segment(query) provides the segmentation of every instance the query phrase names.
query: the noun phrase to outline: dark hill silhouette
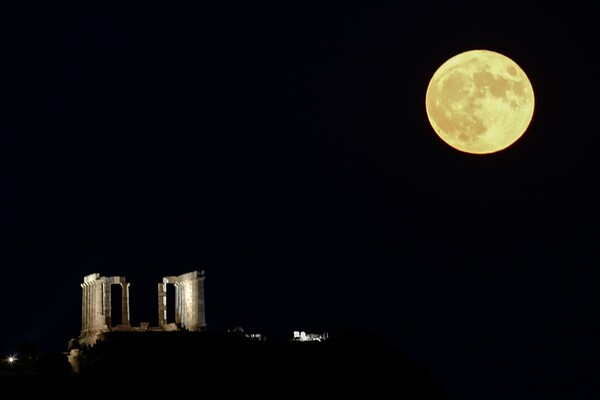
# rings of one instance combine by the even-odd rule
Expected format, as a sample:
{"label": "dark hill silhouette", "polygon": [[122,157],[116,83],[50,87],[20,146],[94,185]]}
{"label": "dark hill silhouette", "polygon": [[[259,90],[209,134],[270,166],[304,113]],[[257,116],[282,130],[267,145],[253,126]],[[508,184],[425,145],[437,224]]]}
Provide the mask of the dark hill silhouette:
{"label": "dark hill silhouette", "polygon": [[171,394],[175,391],[217,392],[220,396],[259,395],[269,398],[293,395],[320,396],[328,394],[338,396],[343,395],[392,396],[399,399],[445,399],[442,390],[433,378],[415,365],[397,349],[374,335],[356,332],[334,334],[324,341],[256,340],[239,333],[206,331],[200,332],[174,331],[170,332],[110,332],[93,346],[80,348],[80,369],[78,373],[65,374],[65,356],[46,358],[36,369],[39,373],[35,376],[13,378],[10,382],[19,384],[21,391],[36,387],[27,383],[34,380],[43,381],[48,392],[81,390],[85,392],[93,388],[118,387],[121,394],[138,395]]}
{"label": "dark hill silhouette", "polygon": [[[113,332],[88,350],[83,350],[85,361],[77,378],[84,380],[114,381],[137,385],[141,388],[154,380],[166,382],[197,382],[205,388],[212,387],[234,394],[254,393],[275,394],[276,390],[311,393],[317,390],[321,392],[325,390],[340,394],[349,394],[365,390],[402,394],[405,398],[434,400],[444,398],[439,387],[433,378],[417,367],[395,348],[373,335],[355,332],[332,335],[325,341],[258,340],[249,338],[240,333],[194,332],[177,331],[173,332],[147,332],[141,333]],[[217,382],[227,382],[224,386]]]}

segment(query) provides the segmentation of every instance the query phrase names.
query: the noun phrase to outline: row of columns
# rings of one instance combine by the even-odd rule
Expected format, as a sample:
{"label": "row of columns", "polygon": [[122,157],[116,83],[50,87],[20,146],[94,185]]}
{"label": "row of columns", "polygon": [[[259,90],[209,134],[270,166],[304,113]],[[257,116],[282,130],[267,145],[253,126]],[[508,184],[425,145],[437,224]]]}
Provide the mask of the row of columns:
{"label": "row of columns", "polygon": [[[129,284],[124,277],[117,276],[109,277],[102,277],[97,272],[84,277],[84,281],[81,285],[82,289],[82,335],[112,330],[113,326],[111,301],[112,285],[121,285],[121,325],[130,326],[129,296]],[[204,272],[193,271],[181,275],[164,277],[162,282],[158,284],[158,302],[159,326],[167,325],[167,285],[173,284],[175,288],[175,322],[178,328],[192,331],[201,330],[206,328],[204,298]]]}
{"label": "row of columns", "polygon": [[130,326],[129,307],[129,284],[124,277],[117,276],[109,277],[101,277],[97,272],[84,277],[84,281],[81,285],[82,289],[82,333],[86,333],[94,331],[110,330],[113,326],[112,319],[112,285],[121,285],[121,321],[122,325]]}
{"label": "row of columns", "polygon": [[175,295],[174,320],[177,327],[191,331],[200,330],[206,327],[205,317],[204,294],[204,274],[197,271],[193,271],[188,273],[177,276],[172,276],[164,277],[162,283],[158,283],[158,297],[159,301],[158,312],[159,327],[168,324],[167,313],[167,285],[172,284],[175,289]]}

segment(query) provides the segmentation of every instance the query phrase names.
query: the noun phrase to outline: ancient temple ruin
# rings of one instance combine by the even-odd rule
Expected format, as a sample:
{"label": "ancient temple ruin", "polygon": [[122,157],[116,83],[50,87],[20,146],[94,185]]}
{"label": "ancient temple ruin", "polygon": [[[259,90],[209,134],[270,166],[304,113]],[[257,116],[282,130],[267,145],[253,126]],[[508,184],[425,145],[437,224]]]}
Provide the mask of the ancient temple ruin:
{"label": "ancient temple ruin", "polygon": [[[125,277],[119,276],[104,277],[97,273],[86,275],[82,284],[82,329],[78,340],[80,344],[93,345],[98,339],[100,334],[116,331],[170,331],[177,330],[198,331],[206,329],[204,298],[204,271],[192,271],[178,276],[166,276],[158,284],[158,326],[150,327],[148,323],[141,323],[139,327],[132,327],[130,321],[129,292],[129,284]],[[174,322],[169,322],[167,311],[172,305],[168,304],[167,288],[169,284],[174,286]],[[117,284],[121,292],[120,310],[113,310],[112,306],[113,296],[113,288]]]}

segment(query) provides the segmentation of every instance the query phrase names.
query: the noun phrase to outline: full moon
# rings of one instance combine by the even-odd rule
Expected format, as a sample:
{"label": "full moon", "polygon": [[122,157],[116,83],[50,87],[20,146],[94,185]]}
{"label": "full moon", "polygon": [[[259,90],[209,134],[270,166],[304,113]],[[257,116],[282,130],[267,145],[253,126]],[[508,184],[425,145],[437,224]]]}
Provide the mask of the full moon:
{"label": "full moon", "polygon": [[511,59],[497,52],[486,50],[472,50],[455,55],[440,66],[431,78],[426,94],[426,112],[432,128],[442,140],[452,147],[463,152],[477,154],[486,154],[498,152],[510,146],[524,134],[532,120],[534,109],[534,94],[532,86],[525,72]]}

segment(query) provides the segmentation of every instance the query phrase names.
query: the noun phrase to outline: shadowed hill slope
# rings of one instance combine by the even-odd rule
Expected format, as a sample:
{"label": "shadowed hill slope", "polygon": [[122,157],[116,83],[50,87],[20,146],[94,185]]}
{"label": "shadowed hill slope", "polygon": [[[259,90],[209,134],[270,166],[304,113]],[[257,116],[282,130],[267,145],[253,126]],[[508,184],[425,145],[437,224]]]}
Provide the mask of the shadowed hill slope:
{"label": "shadowed hill slope", "polygon": [[365,391],[403,394],[398,398],[425,399],[444,399],[442,392],[434,379],[412,363],[394,347],[372,335],[355,333],[334,335],[323,341],[302,342],[286,340],[258,341],[237,333],[193,332],[178,332],[112,333],[89,349],[82,349],[80,372],[76,377],[81,381],[125,382],[143,389],[158,383],[173,384],[195,382],[203,388],[210,387],[233,394],[253,393],[274,394],[275,389],[310,394],[316,390],[342,394]]}

